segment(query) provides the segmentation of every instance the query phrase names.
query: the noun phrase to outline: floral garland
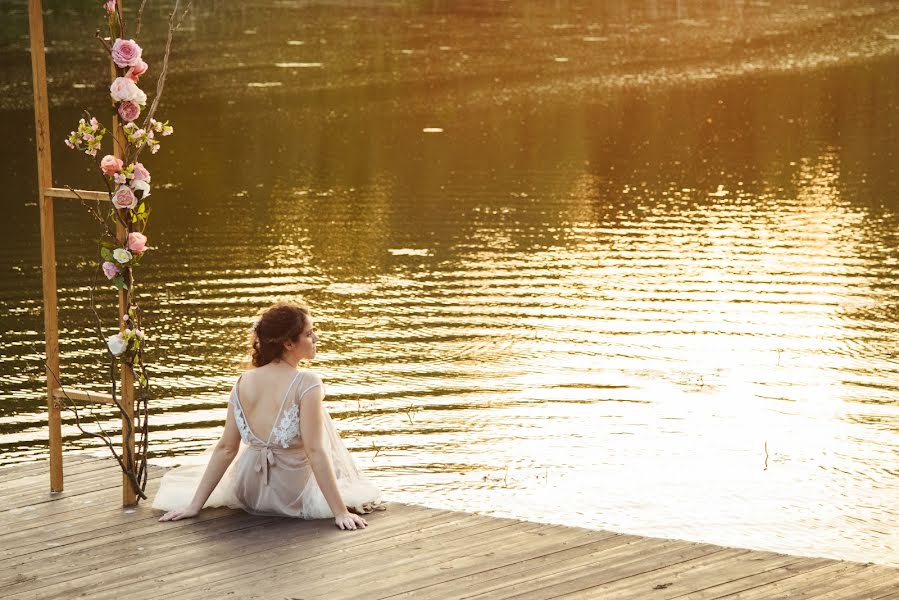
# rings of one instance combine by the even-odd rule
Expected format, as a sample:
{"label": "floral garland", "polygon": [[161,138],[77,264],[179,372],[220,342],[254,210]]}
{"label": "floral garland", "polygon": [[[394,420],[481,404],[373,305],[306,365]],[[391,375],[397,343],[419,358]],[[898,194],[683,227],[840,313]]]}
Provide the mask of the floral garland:
{"label": "floral garland", "polygon": [[[117,289],[129,291],[132,283],[132,269],[138,266],[145,252],[150,249],[145,231],[150,213],[147,200],[150,195],[151,174],[137,158],[145,147],[154,155],[160,148],[158,137],[171,135],[175,129],[167,122],[159,122],[149,113],[142,124],[136,123],[147,104],[147,94],[137,86],[141,76],[148,72],[149,66],[142,58],[143,50],[134,40],[116,37],[111,46],[104,43],[116,68],[117,76],[110,86],[110,95],[117,114],[124,124],[122,128],[127,142],[121,153],[124,159],[108,154],[96,160],[107,130],[96,118],[81,119],[77,128],[64,140],[69,149],[79,150],[94,158],[107,186],[113,207],[103,219],[109,222],[120,222],[128,233],[124,240],[117,239],[112,227],[107,225],[105,237],[99,241],[100,270]],[[120,332],[108,337],[106,341],[110,353],[134,366],[146,337],[139,324],[139,309],[132,297]],[[114,0],[107,0],[103,5],[107,14],[111,36],[124,35],[124,26],[120,8]],[[144,373],[138,375],[139,382],[143,384]]]}
{"label": "floral garland", "polygon": [[[147,338],[141,325],[141,310],[136,301],[133,272],[150,247],[145,233],[150,213],[149,204],[151,173],[138,159],[144,148],[154,155],[160,148],[159,138],[172,134],[174,130],[169,123],[156,120],[154,115],[165,81],[173,31],[177,28],[176,18],[180,2],[176,0],[169,21],[168,35],[154,101],[147,110],[147,94],[137,85],[150,66],[142,59],[143,51],[136,41],[126,36],[121,0],[104,0],[103,5],[112,43],[97,35],[115,67],[114,77],[109,89],[114,112],[109,116],[122,121],[121,134],[113,143],[119,151],[99,157],[107,130],[96,117],[87,114],[65,140],[66,146],[92,157],[106,187],[111,207],[91,206],[73,190],[105,230],[99,242],[98,277],[102,274],[124,297],[125,310],[116,334],[106,337],[91,292],[91,307],[97,319],[99,337],[104,340],[109,359],[108,376],[112,399],[124,417],[133,413],[133,418],[123,418],[123,439],[132,437],[136,428],[142,435],[137,457],[126,446],[120,458],[110,438],[98,422],[99,434],[82,429],[76,404],[66,396],[74,411],[78,428],[85,434],[102,439],[129,478],[138,497],[143,499],[147,480],[148,402],[150,395],[148,376],[143,359],[143,349]],[[116,392],[120,368],[128,370],[137,384],[135,411],[126,411]],[[139,34],[144,1],[137,14],[137,30]]]}

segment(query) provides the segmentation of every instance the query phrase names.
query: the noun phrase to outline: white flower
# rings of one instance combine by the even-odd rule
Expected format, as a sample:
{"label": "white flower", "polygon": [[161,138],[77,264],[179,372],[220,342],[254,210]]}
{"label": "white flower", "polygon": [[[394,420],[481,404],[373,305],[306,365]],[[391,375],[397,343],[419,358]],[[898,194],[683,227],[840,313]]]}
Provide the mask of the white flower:
{"label": "white flower", "polygon": [[150,186],[148,182],[143,180],[133,180],[131,184],[131,188],[136,192],[142,192],[141,200],[147,198],[150,194]]}
{"label": "white flower", "polygon": [[106,342],[110,352],[115,356],[119,356],[123,354],[127,348],[127,342],[120,332],[119,334],[112,335],[107,338]]}
{"label": "white flower", "polygon": [[138,87],[134,81],[126,77],[118,77],[112,83],[110,87],[111,98],[116,102],[129,101],[133,101],[141,105],[145,105],[147,98],[146,94]]}
{"label": "white flower", "polygon": [[137,88],[136,96],[133,100],[138,104],[142,106],[146,105],[147,101],[147,96],[145,92],[139,88]]}
{"label": "white flower", "polygon": [[116,248],[112,253],[115,260],[121,264],[124,264],[128,262],[133,258],[131,252],[124,248]]}

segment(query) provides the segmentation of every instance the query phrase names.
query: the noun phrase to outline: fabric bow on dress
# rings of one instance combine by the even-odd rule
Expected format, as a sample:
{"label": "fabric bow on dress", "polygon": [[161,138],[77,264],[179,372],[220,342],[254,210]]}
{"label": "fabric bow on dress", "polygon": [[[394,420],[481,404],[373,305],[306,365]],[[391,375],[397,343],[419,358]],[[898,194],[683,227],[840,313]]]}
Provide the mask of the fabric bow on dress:
{"label": "fabric bow on dress", "polygon": [[274,466],[275,462],[275,454],[270,446],[264,446],[262,447],[255,447],[257,450],[257,455],[255,459],[254,470],[258,473],[262,473],[265,485],[268,485],[269,481],[269,466]]}

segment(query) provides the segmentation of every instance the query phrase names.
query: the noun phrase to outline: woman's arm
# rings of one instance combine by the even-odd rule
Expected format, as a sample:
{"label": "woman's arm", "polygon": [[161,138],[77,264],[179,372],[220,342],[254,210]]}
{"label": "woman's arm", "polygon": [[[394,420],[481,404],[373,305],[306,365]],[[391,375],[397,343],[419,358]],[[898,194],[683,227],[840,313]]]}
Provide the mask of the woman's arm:
{"label": "woman's arm", "polygon": [[158,521],[174,521],[195,516],[199,513],[206,501],[220,481],[225,472],[237,454],[241,440],[239,431],[236,424],[233,405],[229,402],[225,428],[211,456],[193,499],[187,507],[170,511],[164,514]]}
{"label": "woman's arm", "polygon": [[367,527],[367,521],[348,511],[340,494],[325,443],[322,405],[323,393],[319,380],[318,385],[307,391],[301,399],[301,409],[300,428],[305,451],[317,483],[335,518],[335,524],[342,529],[352,529]]}

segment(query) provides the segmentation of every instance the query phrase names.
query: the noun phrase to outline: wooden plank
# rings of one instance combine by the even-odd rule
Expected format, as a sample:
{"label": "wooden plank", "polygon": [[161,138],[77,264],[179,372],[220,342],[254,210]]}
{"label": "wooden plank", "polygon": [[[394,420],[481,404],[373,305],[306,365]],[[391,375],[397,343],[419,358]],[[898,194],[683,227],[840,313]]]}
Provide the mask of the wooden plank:
{"label": "wooden plank", "polygon": [[[383,519],[379,519],[373,528],[369,527],[363,536],[337,538],[337,542],[324,547],[316,547],[314,553],[309,553],[303,544],[295,544],[269,551],[253,554],[253,561],[249,562],[242,556],[212,565],[204,566],[180,573],[170,581],[166,580],[166,594],[175,594],[181,598],[192,597],[207,597],[216,589],[228,589],[235,584],[252,589],[258,585],[259,580],[275,580],[299,570],[326,569],[345,563],[350,549],[353,561],[359,564],[372,560],[379,560],[383,551],[426,538],[440,535],[449,530],[458,530],[474,524],[480,526],[484,519],[469,514],[423,508],[420,519],[408,521],[406,515],[396,511],[394,506]],[[264,570],[258,565],[265,565]]]}
{"label": "wooden plank", "polygon": [[[93,511],[87,510],[65,511],[44,520],[43,526],[38,522],[30,522],[0,535],[0,544],[14,553],[9,556],[15,556],[27,553],[32,548],[43,548],[51,542],[58,545],[69,543],[73,537],[82,534],[98,535],[107,528],[120,523],[130,523],[129,527],[134,525],[135,519],[129,511],[124,511],[117,503],[110,505],[107,497],[104,502],[100,503]],[[156,479],[161,479],[161,474],[150,474],[154,480],[153,484],[157,483]],[[145,518],[149,520],[158,518],[155,514],[149,513]],[[92,503],[87,505],[88,509],[94,505]],[[154,491],[149,486],[147,490]]]}
{"label": "wooden plank", "polygon": [[[359,535],[365,532],[343,532],[336,530],[331,520],[315,521],[302,521],[293,519],[254,517],[245,513],[221,520],[230,530],[197,537],[198,522],[189,520],[167,523],[155,523],[146,531],[139,531],[127,537],[111,536],[98,546],[95,552],[78,552],[75,566],[61,563],[42,566],[45,575],[40,577],[39,587],[16,590],[18,598],[68,597],[87,594],[92,598],[110,597],[117,598],[127,595],[121,588],[130,589],[134,584],[151,590],[148,597],[158,597],[161,587],[160,578],[172,572],[180,572],[199,562],[214,563],[225,557],[244,556],[249,560],[253,552],[294,543],[301,537],[308,545],[322,538]],[[153,574],[139,582],[135,577],[135,566],[139,563],[141,571]],[[66,566],[66,573],[56,575],[57,567]],[[176,537],[174,532],[180,529],[185,533]],[[154,548],[150,554],[140,548]],[[118,550],[111,555],[106,554],[107,550]]]}
{"label": "wooden plank", "polygon": [[0,519],[9,521],[9,515],[21,513],[36,509],[39,505],[58,501],[65,498],[83,495],[98,490],[107,489],[114,485],[119,485],[120,481],[115,472],[111,474],[104,470],[74,476],[71,488],[56,494],[39,490],[28,492],[21,492],[13,496],[0,498]]}
{"label": "wooden plank", "polygon": [[802,591],[798,598],[813,598],[817,600],[843,600],[868,599],[877,594],[891,590],[895,591],[899,590],[899,575],[893,570],[869,564],[860,565],[857,570],[827,585],[823,582],[810,586]]}
{"label": "wooden plank", "polygon": [[[49,558],[70,554],[73,548],[80,552],[90,551],[89,562],[82,564],[76,560],[63,563],[49,575],[51,579],[72,579],[69,574],[81,575],[77,570],[100,559],[105,568],[94,569],[94,575],[103,575],[103,570],[122,566],[114,560],[130,558],[127,549],[115,543],[115,536],[124,531],[139,533],[156,548],[169,543],[172,547],[182,545],[175,543],[179,537],[189,536],[193,539],[203,538],[226,531],[237,530],[249,526],[255,526],[260,522],[275,522],[270,518],[252,517],[241,511],[219,508],[204,510],[196,521],[186,520],[164,524],[157,523],[158,513],[147,511],[136,517],[131,513],[121,513],[129,516],[119,519],[124,524],[130,517],[131,525],[119,527],[119,523],[101,527],[57,540],[53,552],[41,547],[39,557],[29,555],[23,560],[15,559],[1,563],[4,569],[11,565],[22,566],[35,558],[45,561]],[[184,568],[190,568],[194,563],[184,563],[182,555],[176,558]],[[225,519],[207,527],[206,522],[212,519]],[[224,559],[221,555],[209,557],[220,562]],[[46,564],[41,564],[38,568],[46,571]],[[204,526],[190,528],[199,523]],[[141,556],[134,556],[135,560],[141,560]],[[288,544],[296,542],[288,539]],[[60,546],[70,546],[66,550]]]}
{"label": "wooden plank", "polygon": [[68,395],[68,400],[83,402],[90,402],[100,404],[116,405],[112,398],[111,394],[84,391],[66,388],[65,391],[58,387],[53,390],[53,397],[61,402],[65,402]]}
{"label": "wooden plank", "polygon": [[[223,516],[230,520],[213,534],[273,523],[278,525],[278,529],[266,532],[259,540],[267,546],[281,541],[285,544],[297,543],[296,529],[306,527],[307,522],[290,519],[252,517],[243,512],[220,509],[205,509],[198,520],[186,520],[169,523],[157,523],[159,513],[140,506],[134,514],[140,514],[143,519],[128,531],[130,540],[126,540],[115,530],[100,532],[73,540],[69,552],[43,552],[37,574],[45,586],[52,583],[62,587],[77,585],[89,568],[91,578],[112,581],[119,576],[126,581],[133,581],[133,564],[151,563],[158,568],[168,563],[185,569],[196,563],[195,548],[197,543],[203,543],[209,548],[211,534],[204,523],[210,514]],[[201,551],[203,560],[221,561],[224,554],[234,551],[236,544],[226,539],[218,543],[223,547],[219,551],[207,553],[205,549]],[[154,554],[148,558],[145,552],[135,551],[131,539],[137,539],[154,548]],[[426,517],[431,513],[421,507],[408,510],[409,515],[420,513]],[[309,526],[334,529],[331,520]],[[152,590],[158,586],[153,582],[149,582]],[[189,536],[189,543],[179,541]],[[345,537],[352,534],[344,531]],[[158,591],[151,594],[155,598]],[[72,558],[73,551],[78,553]]]}
{"label": "wooden plank", "polygon": [[[118,478],[113,474],[108,483],[91,489],[86,489],[81,493],[51,498],[51,501],[10,510],[0,514],[0,545],[5,537],[11,533],[8,529],[24,530],[63,523],[73,519],[97,513],[121,510],[120,505],[108,505],[105,493],[113,486],[118,484]],[[151,469],[148,473],[147,492],[151,499],[163,472],[157,469]]]}
{"label": "wooden plank", "polygon": [[[33,475],[37,473],[46,474],[49,470],[49,463],[47,459],[43,458],[8,464],[0,466],[0,483],[5,481]],[[68,452],[64,457],[64,468],[68,469],[71,465],[75,465],[85,461],[98,460],[101,459],[85,454],[79,454],[72,452]]]}
{"label": "wooden plank", "polygon": [[[305,566],[306,559],[311,560],[322,566],[314,571],[328,573],[336,579],[347,570],[345,561],[352,556],[354,568],[349,570],[357,575],[366,565],[366,556],[356,550],[370,536],[383,540],[391,524],[379,525],[379,521],[387,519],[387,513],[374,513],[368,530],[344,532],[335,529],[331,521],[290,523],[290,530],[282,543],[271,543],[271,539],[253,548],[234,550],[230,548],[214,556],[194,557],[193,566],[205,569],[218,564],[223,556],[231,563],[249,563],[255,572],[264,571],[260,579],[241,577],[239,583],[241,589],[255,589],[270,585],[275,573],[294,574]],[[148,587],[147,583],[135,584],[128,579],[128,571],[123,572],[114,586],[96,588],[91,592],[99,598],[120,596],[124,589],[148,593],[153,589],[158,590],[164,586],[164,595],[172,592],[180,582],[191,582],[186,565],[177,561],[153,562],[155,572],[154,587]],[[506,525],[485,518],[449,512],[451,518],[464,520],[449,530],[448,536],[467,537]],[[405,544],[399,544],[393,538],[407,528],[400,516],[395,516],[396,522],[393,526],[393,535],[388,535],[385,545],[376,553],[369,555],[375,563],[386,560],[386,556],[399,546],[423,556],[421,551],[411,550],[411,546],[426,544],[428,540],[414,536]],[[264,558],[273,554],[285,557],[292,557],[295,562],[286,568],[273,569]],[[320,554],[331,554],[322,560]]]}
{"label": "wooden plank", "polygon": [[729,600],[767,600],[771,598],[786,597],[794,598],[805,589],[823,582],[828,582],[832,584],[853,571],[859,565],[855,563],[837,562],[832,562],[821,568],[801,573],[786,579],[723,596]]}
{"label": "wooden plank", "polygon": [[[117,471],[113,471],[107,479],[102,479],[100,485],[82,490],[69,490],[59,495],[45,494],[35,503],[12,509],[0,513],[0,529],[51,525],[55,520],[70,518],[72,514],[89,514],[93,511],[120,508],[119,502],[114,506],[109,504],[106,495],[109,489],[118,485]],[[162,471],[158,466],[151,469],[148,475],[148,488],[151,493],[154,491],[155,479],[161,476]]]}
{"label": "wooden plank", "polygon": [[[42,468],[29,473],[21,474],[17,471],[10,477],[0,477],[0,498],[19,493],[24,491],[30,493],[39,493],[48,471],[48,465],[45,461]],[[66,473],[70,475],[81,475],[89,472],[106,471],[109,477],[117,477],[115,460],[105,457],[76,462],[64,460]]]}
{"label": "wooden plank", "polygon": [[7,511],[19,509],[45,502],[50,502],[56,499],[76,495],[97,489],[101,489],[108,485],[109,473],[105,469],[74,476],[71,483],[73,487],[62,492],[54,493],[38,489],[8,495],[4,494],[0,501],[0,513]]}
{"label": "wooden plank", "polygon": [[[524,537],[522,532],[539,533],[543,528],[524,528],[520,525],[492,531],[482,531],[479,536],[461,536],[454,543],[455,531],[426,542],[416,541],[404,547],[382,552],[353,570],[337,572],[303,561],[291,572],[284,573],[276,582],[286,591],[308,598],[332,598],[334,584],[346,589],[361,585],[374,598],[405,592],[476,572],[501,563],[506,564],[523,560],[525,556],[506,557],[514,551],[501,552],[497,550],[506,540],[513,543],[505,547],[522,549],[532,543],[533,537]],[[261,579],[253,585],[253,591],[263,598],[279,592],[273,581],[265,581]],[[390,593],[375,593],[388,588]],[[489,559],[485,554],[493,552]]]}
{"label": "wooden plank", "polygon": [[[429,575],[442,567],[450,568],[446,563],[460,557],[477,556],[480,561],[486,552],[490,552],[497,544],[510,540],[517,540],[521,543],[531,542],[533,538],[524,536],[548,527],[549,525],[492,523],[487,520],[467,531],[451,531],[439,536],[388,549],[378,554],[377,560],[351,570],[329,569],[310,569],[308,565],[303,565],[302,575],[289,575],[279,583],[286,586],[293,584],[306,597],[327,596],[335,600],[346,597],[344,592],[362,586],[371,597],[379,596],[376,592],[386,585],[394,589],[399,585],[407,585],[424,573]],[[256,589],[263,588],[270,594],[276,591],[271,585],[260,582]],[[389,570],[384,569],[389,564]]]}
{"label": "wooden plank", "polygon": [[417,600],[440,600],[453,595],[458,597],[491,591],[505,586],[507,581],[535,577],[560,568],[565,563],[583,556],[595,553],[600,550],[628,544],[639,539],[635,536],[630,536],[599,531],[591,533],[584,543],[577,544],[571,543],[567,547],[550,552],[546,552],[501,566],[485,563],[481,571],[461,576],[457,576],[442,582],[434,582],[425,587],[388,596],[395,599],[413,598]]}
{"label": "wooden plank", "polygon": [[[486,579],[467,593],[482,593],[486,587],[497,588],[502,586],[490,586],[499,574],[514,572],[518,579],[524,578],[530,572],[521,570],[520,566],[533,560],[567,552],[566,558],[570,560],[596,551],[598,538],[595,532],[584,531],[573,537],[569,531],[563,536],[548,536],[540,541],[520,535],[516,538],[499,544],[490,539],[483,546],[449,556],[439,556],[433,561],[417,562],[413,569],[400,570],[391,568],[378,580],[366,584],[366,590],[377,598],[423,598],[427,597],[446,598],[447,594],[458,597],[462,590],[458,580],[466,579],[470,584],[480,576]],[[326,590],[301,586],[304,593],[320,591],[322,596],[330,597]],[[332,597],[336,600],[353,597],[348,591]],[[612,533],[605,540],[617,538]],[[623,540],[616,540],[619,545],[626,545]]]}
{"label": "wooden plank", "polygon": [[69,597],[80,594],[95,598],[93,590],[103,581],[108,570],[130,571],[130,580],[135,581],[135,568],[160,556],[183,560],[199,546],[206,548],[225,548],[220,539],[234,540],[236,534],[264,531],[263,526],[275,523],[275,518],[250,517],[234,520],[227,509],[205,511],[197,521],[173,523],[167,530],[155,529],[160,535],[153,535],[148,529],[150,525],[129,530],[127,536],[111,534],[69,545],[61,552],[45,552],[39,559],[4,567],[0,595],[12,593],[18,598]]}
{"label": "wooden plank", "polygon": [[833,560],[825,559],[801,558],[793,557],[793,562],[785,565],[749,575],[743,574],[739,577],[727,582],[696,590],[679,597],[685,600],[714,600],[726,597],[730,594],[738,592],[784,580],[795,575],[833,564]]}
{"label": "wooden plank", "polygon": [[70,190],[65,188],[48,187],[44,189],[44,195],[51,198],[70,199],[80,199],[94,201],[110,201],[110,194],[106,191],[97,191],[77,189]]}
{"label": "wooden plank", "polygon": [[34,505],[44,502],[51,502],[62,497],[82,494],[97,489],[104,489],[113,484],[120,485],[120,480],[117,475],[120,471],[111,472],[105,469],[101,469],[79,474],[77,474],[70,478],[66,490],[57,494],[52,494],[38,489],[27,492],[22,492],[9,496],[5,494],[0,499],[0,514],[5,511],[23,508],[27,506]]}
{"label": "wooden plank", "polygon": [[[43,511],[64,511],[71,508],[71,498],[86,493],[102,490],[102,485],[93,489],[67,490],[58,494],[42,491],[39,482],[34,483],[22,490],[13,491],[20,499],[30,495],[32,499],[21,506],[0,511],[0,523],[10,519],[27,519],[31,515],[39,514]],[[108,467],[103,469],[90,468],[93,463],[82,463],[69,468],[78,469],[76,480],[80,481],[92,475],[103,481],[102,473],[105,473],[108,480],[118,483],[118,469],[112,459],[107,459]],[[154,466],[152,470],[159,471],[160,467]],[[7,496],[5,491],[0,498]]]}
{"label": "wooden plank", "polygon": [[755,574],[770,568],[781,567],[796,561],[796,557],[763,552],[754,552],[746,550],[729,549],[686,562],[666,566],[630,577],[586,588],[559,597],[568,600],[574,600],[598,597],[610,600],[620,600],[651,595],[654,600],[666,600],[678,597],[696,590],[727,582],[748,573]]}
{"label": "wooden plank", "polygon": [[[576,560],[576,566],[569,566],[551,575],[522,580],[492,592],[488,597],[495,598],[543,598],[551,591],[553,596],[559,596],[594,586],[634,576],[666,566],[677,564],[725,550],[711,545],[674,541],[642,540],[626,547],[625,553],[613,552],[600,553],[591,560]],[[481,597],[476,594],[473,598]]]}
{"label": "wooden plank", "polygon": [[585,555],[570,558],[566,561],[548,564],[524,575],[518,574],[507,574],[490,580],[488,585],[471,590],[470,597],[497,595],[502,596],[516,593],[518,591],[514,586],[521,585],[525,582],[536,587],[557,580],[564,580],[582,568],[592,569],[598,564],[625,564],[641,560],[644,556],[661,554],[682,549],[689,543],[666,540],[658,540],[645,538],[638,536],[622,536],[624,543],[602,544],[595,551]]}
{"label": "wooden plank", "polygon": [[[418,582],[423,578],[452,577],[455,572],[454,561],[461,560],[478,562],[490,558],[499,559],[510,552],[498,549],[503,545],[516,542],[519,549],[524,545],[535,545],[541,532],[546,532],[553,526],[517,523],[498,528],[486,520],[468,532],[451,530],[430,539],[417,539],[411,543],[384,550],[377,555],[376,559],[349,572],[318,568],[313,564],[301,564],[300,578],[295,573],[284,578],[281,582],[306,596],[314,597],[324,595],[337,600],[351,596],[355,585],[362,586],[371,597],[380,597],[382,589],[399,590],[398,584],[414,587],[424,587]],[[263,584],[267,593],[275,593],[274,589]]]}
{"label": "wooden plank", "polygon": [[[50,490],[57,492],[63,490],[63,473],[61,420],[60,407],[51,394],[53,389],[58,386],[56,379],[60,376],[55,236],[54,216],[52,199],[40,193],[38,200],[40,218],[42,281],[45,339],[50,467]],[[51,151],[43,20],[41,0],[29,0],[28,6],[33,86],[38,184],[38,189],[43,190],[52,186]]]}

